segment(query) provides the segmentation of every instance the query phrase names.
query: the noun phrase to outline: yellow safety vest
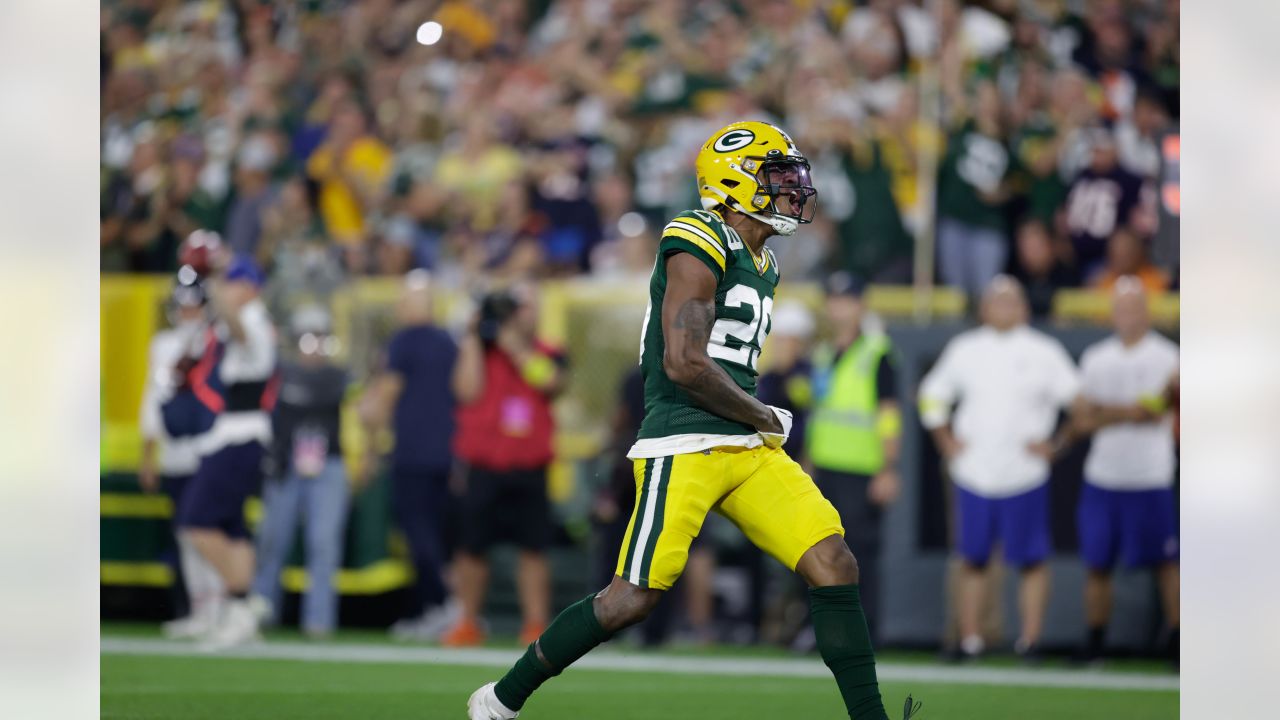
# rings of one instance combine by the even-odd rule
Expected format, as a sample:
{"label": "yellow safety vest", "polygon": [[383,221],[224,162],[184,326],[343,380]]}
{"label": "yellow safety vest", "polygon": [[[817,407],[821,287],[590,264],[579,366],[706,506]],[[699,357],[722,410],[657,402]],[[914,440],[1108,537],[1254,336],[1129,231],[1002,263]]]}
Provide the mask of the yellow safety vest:
{"label": "yellow safety vest", "polygon": [[882,440],[877,431],[878,400],[876,382],[877,371],[881,358],[891,349],[888,337],[881,335],[862,335],[836,361],[824,394],[817,398],[806,431],[807,450],[816,467],[835,471],[870,475],[880,471],[885,463]]}

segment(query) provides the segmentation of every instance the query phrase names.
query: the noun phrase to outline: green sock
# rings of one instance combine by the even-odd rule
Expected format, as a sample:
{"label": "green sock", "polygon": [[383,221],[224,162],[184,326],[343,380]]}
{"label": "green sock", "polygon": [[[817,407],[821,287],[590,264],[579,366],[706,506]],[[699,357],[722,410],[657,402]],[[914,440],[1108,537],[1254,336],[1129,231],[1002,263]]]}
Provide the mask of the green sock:
{"label": "green sock", "polygon": [[[569,606],[557,616],[537,641],[529,646],[525,653],[496,685],[495,694],[506,707],[514,711],[519,711],[530,695],[548,679],[555,676],[595,647],[609,639],[610,635],[600,626],[593,609],[594,594]],[[537,657],[539,648],[543,658]]]}
{"label": "green sock", "polygon": [[811,617],[819,651],[825,663],[833,673],[849,714],[853,720],[887,720],[888,716],[882,703],[877,681],[873,648],[861,604],[858,584],[810,588]]}

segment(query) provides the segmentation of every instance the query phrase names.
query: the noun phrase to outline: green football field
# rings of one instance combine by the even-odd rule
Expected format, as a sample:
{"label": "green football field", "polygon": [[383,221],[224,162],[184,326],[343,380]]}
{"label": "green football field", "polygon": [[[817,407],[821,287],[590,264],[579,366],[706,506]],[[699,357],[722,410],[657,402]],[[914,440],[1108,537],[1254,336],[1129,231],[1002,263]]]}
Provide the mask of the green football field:
{"label": "green football field", "polygon": [[[515,651],[508,648],[458,651],[357,640],[323,644],[278,639],[228,656],[201,656],[192,646],[141,637],[104,636],[101,663],[101,705],[103,718],[226,718],[271,720],[325,718],[395,719],[409,718],[462,720],[467,696],[480,684],[497,678]],[[722,650],[708,652],[652,653],[609,650],[589,656],[591,665],[571,669],[545,686],[526,706],[521,719],[685,720],[846,717],[834,686],[818,661],[770,653],[735,653]],[[1171,674],[1141,670],[1082,672],[1063,669],[1025,670],[998,663],[978,668],[955,668],[892,655],[884,661],[882,686],[892,718],[900,717],[902,700],[909,691],[925,703],[920,718],[948,720],[1125,718],[1129,720],[1178,718],[1177,682]]]}

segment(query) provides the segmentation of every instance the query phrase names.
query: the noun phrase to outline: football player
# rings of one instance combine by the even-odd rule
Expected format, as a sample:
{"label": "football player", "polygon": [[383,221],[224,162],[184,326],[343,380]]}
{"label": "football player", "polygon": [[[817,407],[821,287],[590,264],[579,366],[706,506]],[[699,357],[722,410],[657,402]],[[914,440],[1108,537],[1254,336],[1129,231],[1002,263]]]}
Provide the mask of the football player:
{"label": "football player", "polygon": [[[764,242],[773,235],[789,236],[815,216],[817,192],[811,184],[809,163],[786,133],[771,124],[753,121],[733,123],[716,132],[702,147],[695,164],[702,209],[679,213],[663,230],[652,277],[639,358],[644,379],[645,414],[637,440],[628,455],[633,461],[638,496],[610,586],[566,608],[499,682],[483,685],[468,699],[469,720],[511,720],[540,685],[621,630],[642,620],[683,572],[691,542],[712,509],[732,520],[751,541],[807,580],[814,628],[820,653],[834,675],[851,719],[888,720],[878,689],[872,645],[860,601],[857,564],[845,541],[839,516],[801,467],[781,450],[793,422],[789,413],[756,400],[757,362],[767,334],[779,272],[776,257]],[[909,697],[904,715],[910,718],[918,707]]]}

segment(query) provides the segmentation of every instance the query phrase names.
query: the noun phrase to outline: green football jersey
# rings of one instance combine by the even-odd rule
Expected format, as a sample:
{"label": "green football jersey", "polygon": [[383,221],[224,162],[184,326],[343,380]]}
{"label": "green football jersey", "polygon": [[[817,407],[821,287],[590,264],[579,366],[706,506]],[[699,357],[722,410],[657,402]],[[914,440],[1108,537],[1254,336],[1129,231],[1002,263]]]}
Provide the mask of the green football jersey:
{"label": "green football jersey", "polygon": [[674,253],[686,252],[703,261],[716,277],[715,319],[707,349],[708,355],[729,374],[741,389],[754,396],[757,384],[757,362],[770,327],[774,293],[779,280],[777,259],[766,246],[757,259],[739,236],[716,212],[696,210],[680,213],[664,228],[650,282],[650,295],[642,332],[640,363],[644,381],[645,413],[639,433],[638,448],[648,440],[683,435],[755,435],[756,429],[697,406],[684,391],[669,379],[662,366],[665,347],[662,325],[662,306],[667,284],[666,259]]}

